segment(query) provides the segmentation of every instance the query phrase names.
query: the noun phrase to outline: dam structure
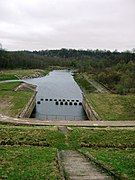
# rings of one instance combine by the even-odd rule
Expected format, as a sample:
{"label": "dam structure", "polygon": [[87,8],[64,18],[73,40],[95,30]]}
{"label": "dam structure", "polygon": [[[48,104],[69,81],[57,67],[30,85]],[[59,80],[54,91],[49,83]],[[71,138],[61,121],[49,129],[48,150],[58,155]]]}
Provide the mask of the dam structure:
{"label": "dam structure", "polygon": [[53,71],[52,71],[46,76],[38,78],[30,79],[26,79],[25,82],[38,86],[37,87],[36,105],[31,117],[34,118],[42,120],[84,120],[88,119],[82,105],[83,98],[81,89],[75,81],[73,77],[73,72],[68,70],[55,70]]}

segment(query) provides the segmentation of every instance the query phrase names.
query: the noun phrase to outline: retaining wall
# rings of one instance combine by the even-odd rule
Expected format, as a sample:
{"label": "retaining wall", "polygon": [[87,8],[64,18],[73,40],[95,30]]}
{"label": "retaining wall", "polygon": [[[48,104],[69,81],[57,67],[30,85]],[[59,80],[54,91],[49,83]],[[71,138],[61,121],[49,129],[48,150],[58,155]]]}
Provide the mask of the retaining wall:
{"label": "retaining wall", "polygon": [[101,120],[100,116],[97,114],[93,108],[90,103],[87,99],[85,95],[83,93],[83,99],[82,104],[87,116],[89,120],[96,121]]}
{"label": "retaining wall", "polygon": [[[36,105],[36,97],[37,91],[35,90],[34,89],[33,94],[29,101],[24,109],[20,114],[18,117],[21,118],[29,118],[31,115],[33,110]],[[36,87],[35,88],[36,90]]]}

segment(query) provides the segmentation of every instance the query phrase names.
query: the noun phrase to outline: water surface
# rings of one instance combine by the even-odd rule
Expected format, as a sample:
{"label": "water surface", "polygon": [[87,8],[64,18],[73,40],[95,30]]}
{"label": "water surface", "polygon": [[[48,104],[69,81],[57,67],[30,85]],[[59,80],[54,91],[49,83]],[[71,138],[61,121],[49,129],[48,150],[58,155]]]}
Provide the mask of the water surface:
{"label": "water surface", "polygon": [[[39,78],[31,79],[24,80],[27,82],[32,84],[37,85],[37,89],[38,93],[37,94],[36,101],[37,101],[34,115],[36,119],[48,119],[55,120],[53,119],[70,120],[82,120],[86,119],[86,116],[84,111],[81,105],[79,105],[79,102],[82,102],[82,92],[81,90],[75,81],[72,75],[72,71],[64,70],[55,70],[51,72],[50,71],[49,75]],[[60,102],[63,102],[63,105],[60,105]],[[68,105],[64,105],[66,101]],[[70,102],[72,102],[72,105],[69,105]],[[56,100],[58,103],[58,105],[56,105]]]}

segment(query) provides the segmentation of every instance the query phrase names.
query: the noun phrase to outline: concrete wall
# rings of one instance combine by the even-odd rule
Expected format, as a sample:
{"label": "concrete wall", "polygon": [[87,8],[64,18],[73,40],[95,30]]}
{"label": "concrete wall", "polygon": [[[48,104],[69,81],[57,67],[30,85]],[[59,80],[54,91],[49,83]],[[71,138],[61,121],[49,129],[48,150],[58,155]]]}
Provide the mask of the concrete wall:
{"label": "concrete wall", "polygon": [[94,121],[101,120],[101,119],[97,113],[95,111],[89,102],[84,94],[83,95],[83,99],[82,104],[85,111],[89,120]]}
{"label": "concrete wall", "polygon": [[[35,89],[33,92],[33,94],[29,101],[24,109],[20,114],[18,117],[21,118],[29,118],[31,115],[34,108],[36,104],[36,95],[37,93]],[[35,88],[36,90],[36,87]]]}

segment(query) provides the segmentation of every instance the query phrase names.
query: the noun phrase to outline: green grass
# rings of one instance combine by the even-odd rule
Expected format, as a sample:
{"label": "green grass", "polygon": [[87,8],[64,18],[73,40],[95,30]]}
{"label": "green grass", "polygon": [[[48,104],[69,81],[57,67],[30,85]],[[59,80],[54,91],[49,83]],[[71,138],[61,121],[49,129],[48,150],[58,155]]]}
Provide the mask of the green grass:
{"label": "green grass", "polygon": [[0,81],[9,80],[16,80],[17,78],[18,77],[14,77],[16,76],[12,74],[7,74],[3,73],[5,74],[0,73]]}
{"label": "green grass", "polygon": [[135,147],[135,130],[133,129],[116,129],[118,130],[105,128],[104,129],[98,128],[94,129],[86,128],[73,128],[66,136],[61,132],[56,129],[49,129],[45,127],[41,127],[13,126],[0,125],[0,145],[32,145],[54,147],[58,149],[78,149],[82,147],[114,147],[114,148],[118,147],[120,148]]}
{"label": "green grass", "polygon": [[0,179],[8,179],[12,180],[17,179],[27,179],[31,180],[36,179],[36,180],[47,179],[53,179],[51,180],[61,179],[60,176],[57,163],[56,160],[56,156],[57,150],[53,148],[42,147],[26,146],[0,146],[0,170],[1,168],[0,175]]}
{"label": "green grass", "polygon": [[110,128],[112,129],[106,128],[97,128],[93,129],[87,128],[75,128],[69,133],[68,137],[69,145],[77,149],[78,147],[78,149],[82,147],[112,147],[116,148],[117,147],[121,148],[134,147],[135,149],[135,129],[125,130],[127,129],[116,129]]}
{"label": "green grass", "polygon": [[0,113],[6,115],[12,116],[14,117],[19,115],[25,107],[29,100],[33,94],[33,92],[31,91],[14,91],[14,89],[21,83],[17,82],[10,82],[6,83],[0,83]]}
{"label": "green grass", "polygon": [[97,159],[101,164],[105,164],[107,166],[113,171],[124,176],[128,176],[128,180],[129,179],[133,180],[135,177],[135,149],[126,149],[126,150],[110,148],[84,148],[80,150],[87,155],[91,155]]}
{"label": "green grass", "polygon": [[21,126],[23,127],[17,126],[6,126],[0,125],[0,145],[26,145],[41,146],[54,147],[58,149],[66,149],[68,148],[66,144],[65,143],[65,138],[63,133],[57,130],[57,128],[49,128],[49,129],[45,127],[33,127]]}
{"label": "green grass", "polygon": [[102,94],[90,93],[85,97],[87,97],[90,103],[98,114],[100,115],[103,120],[135,120],[135,95],[125,95],[107,94]]}
{"label": "green grass", "polygon": [[18,82],[7,82],[9,83],[5,82],[1,82],[3,83],[0,83],[0,91],[12,91],[18,86],[22,83]]}
{"label": "green grass", "polygon": [[21,91],[19,92],[20,91],[12,93],[9,95],[13,97],[12,102],[12,106],[9,111],[10,115],[14,116],[18,116],[18,114],[20,114],[25,107],[28,102],[32,96],[33,94],[33,92],[27,92]]}
{"label": "green grass", "polygon": [[44,77],[45,76],[49,74],[49,70],[45,70],[43,73]]}
{"label": "green grass", "polygon": [[[89,151],[93,153],[92,155],[99,160],[103,160],[104,163],[108,165],[109,164],[115,172],[123,173],[129,175],[133,169],[134,161],[131,159],[134,159],[134,149],[130,153],[129,148],[134,147],[135,149],[135,133],[134,128],[123,129],[107,128],[73,128],[66,134],[60,131],[54,126],[24,126],[4,125],[0,125],[0,156],[1,162],[0,167],[1,171],[0,178],[14,179],[15,177],[19,177],[19,179],[48,179],[57,179],[59,177],[58,168],[56,162],[56,150],[65,150],[67,149],[76,150],[80,149],[84,151]],[[115,168],[113,164],[117,164],[118,167]],[[102,148],[104,147],[112,147],[110,148]],[[126,165],[122,167],[122,163]],[[107,162],[109,157],[109,163]],[[125,172],[124,168],[127,169]],[[128,166],[131,168],[126,168]]]}
{"label": "green grass", "polygon": [[87,97],[90,103],[95,110],[103,120],[108,120],[112,121],[119,120],[135,120],[135,95],[122,95],[106,93],[103,94],[99,93],[94,93],[96,90],[85,78],[84,76],[88,77],[87,76],[86,74],[82,75],[83,74],[76,74],[75,79],[76,81],[84,91],[86,93],[86,97]]}
{"label": "green grass", "polygon": [[76,74],[74,77],[75,81],[76,81],[83,91],[90,92],[94,92],[96,90],[84,77],[80,74]]}
{"label": "green grass", "polygon": [[13,70],[6,70],[0,71],[0,81],[4,80],[8,80],[22,78],[25,76],[26,77],[33,77],[36,75],[34,74],[44,75],[44,76],[48,74],[48,70],[34,69],[15,69]]}

